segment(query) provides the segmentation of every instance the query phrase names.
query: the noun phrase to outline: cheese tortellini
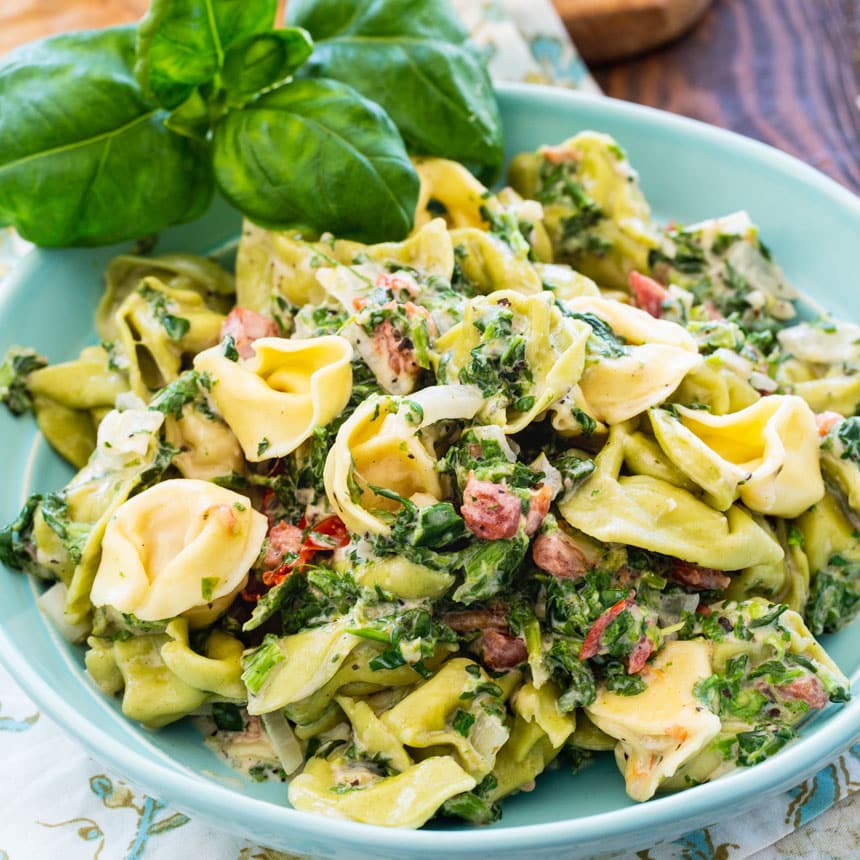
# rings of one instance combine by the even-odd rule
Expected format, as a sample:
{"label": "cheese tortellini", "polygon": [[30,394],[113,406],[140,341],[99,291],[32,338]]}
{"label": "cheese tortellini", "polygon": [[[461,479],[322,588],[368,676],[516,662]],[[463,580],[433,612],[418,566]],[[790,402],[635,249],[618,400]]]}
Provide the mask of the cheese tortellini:
{"label": "cheese tortellini", "polygon": [[582,405],[592,418],[608,425],[619,424],[666,400],[678,387],[686,375],[701,364],[694,339],[680,325],[664,320],[654,319],[642,310],[603,298],[583,296],[566,301],[566,306],[574,315],[591,322],[593,330],[584,371],[578,385]]}
{"label": "cheese tortellini", "polygon": [[[381,826],[415,828],[422,826],[448,798],[470,790],[477,782],[450,756],[432,756],[401,773],[381,779],[358,769],[351,769],[346,761],[331,763],[325,759],[313,758],[302,772],[290,782],[289,799],[294,808]],[[342,785],[346,790],[337,791]]]}
{"label": "cheese tortellini", "polygon": [[589,536],[605,542],[628,544],[668,555],[718,570],[736,570],[756,564],[780,561],[783,556],[783,549],[741,506],[733,505],[723,514],[706,504],[688,491],[648,475],[619,475],[624,457],[625,437],[629,431],[621,424],[612,429],[608,442],[597,458],[595,472],[585,483],[560,501],[559,510],[569,523]]}
{"label": "cheese tortellini", "polygon": [[196,354],[217,342],[224,316],[209,308],[201,295],[195,291],[168,287],[154,277],[147,277],[121,304],[114,317],[118,331],[117,339],[129,363],[128,371],[131,388],[141,399],[148,399],[151,392],[175,380],[181,371],[184,357]]}
{"label": "cheese tortellini", "polygon": [[511,164],[510,177],[513,187],[527,198],[539,201],[544,205],[544,224],[551,239],[555,258],[569,263],[605,287],[626,289],[628,273],[634,269],[647,270],[649,251],[659,246],[659,234],[651,219],[650,209],[638,184],[638,177],[619,145],[608,135],[585,130],[556,146],[543,146],[535,152],[519,154]]}
{"label": "cheese tortellini", "polygon": [[440,421],[472,418],[484,402],[480,392],[472,386],[450,385],[426,388],[409,398],[373,397],[364,402],[341,427],[327,458],[324,476],[326,493],[331,504],[348,528],[358,533],[387,534],[390,529],[383,516],[399,508],[400,503],[373,489],[382,489],[408,499],[413,497],[439,499],[443,495],[434,455],[420,438],[419,431]]}
{"label": "cheese tortellini", "polygon": [[158,484],[124,503],[108,522],[102,542],[101,560],[92,586],[91,599],[96,606],[109,606],[144,621],[157,621],[187,614],[191,621],[211,620],[212,613],[224,608],[243,585],[261,547],[267,531],[266,518],[254,510],[246,497],[204,481],[189,479],[173,479]]}
{"label": "cheese tortellini", "polygon": [[710,502],[719,510],[726,510],[738,497],[754,512],[784,517],[796,517],[823,497],[824,489],[818,459],[818,433],[813,413],[805,401],[795,396],[772,395],[761,399],[740,412],[718,415],[679,406],[673,407],[678,417],[660,409],[651,409],[650,418],[654,433],[666,456],[687,476],[706,491]]}
{"label": "cheese tortellini", "polygon": [[196,369],[209,375],[212,380],[211,397],[238,439],[248,462],[257,462],[289,454],[310,437],[315,427],[326,425],[340,413],[348,401],[352,388],[352,346],[338,335],[300,340],[264,337],[254,341],[254,356],[246,359],[228,357],[221,345],[197,354],[194,363]]}
{"label": "cheese tortellini", "polygon": [[462,322],[436,341],[435,347],[439,354],[439,374],[448,381],[475,384],[481,387],[486,399],[479,414],[485,421],[501,425],[506,433],[517,433],[568,392],[581,376],[585,360],[585,344],[591,330],[586,323],[566,317],[554,304],[551,294],[546,292],[533,296],[523,296],[511,291],[497,291],[486,297],[472,300],[466,308]]}
{"label": "cheese tortellini", "polygon": [[695,685],[711,675],[711,647],[706,641],[670,641],[664,647],[649,670],[647,690],[635,697],[625,696],[603,689],[586,711],[593,723],[607,734],[617,739],[616,760],[625,777],[628,794],[635,800],[646,800],[654,794],[662,781],[673,776],[678,769],[698,753],[719,733],[721,726],[719,717],[701,705],[694,693]]}

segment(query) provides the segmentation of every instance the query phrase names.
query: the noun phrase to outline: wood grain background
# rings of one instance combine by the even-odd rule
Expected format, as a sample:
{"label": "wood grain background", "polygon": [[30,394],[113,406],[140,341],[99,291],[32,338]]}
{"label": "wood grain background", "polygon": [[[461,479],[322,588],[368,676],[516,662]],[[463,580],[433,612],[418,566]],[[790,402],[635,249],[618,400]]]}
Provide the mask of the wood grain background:
{"label": "wood grain background", "polygon": [[594,74],[607,94],[698,118],[761,139],[795,155],[860,193],[860,0],[717,0],[698,25],[679,42],[641,58],[596,69]]}

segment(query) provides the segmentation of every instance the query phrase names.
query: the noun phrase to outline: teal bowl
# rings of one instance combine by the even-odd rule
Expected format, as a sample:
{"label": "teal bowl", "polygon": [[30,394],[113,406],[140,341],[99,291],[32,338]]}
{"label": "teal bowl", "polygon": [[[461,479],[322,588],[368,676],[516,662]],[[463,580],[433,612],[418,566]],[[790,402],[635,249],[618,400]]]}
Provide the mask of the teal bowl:
{"label": "teal bowl", "polygon": [[[609,756],[573,776],[564,766],[540,776],[535,790],[507,800],[502,821],[486,828],[437,824],[418,831],[398,831],[295,812],[287,804],[285,784],[248,782],[217,760],[191,725],[172,726],[154,734],[123,718],[115,702],[102,697],[83,671],[82,650],[64,644],[34,603],[39,586],[17,573],[0,573],[0,658],[38,706],[114,770],[193,816],[262,844],[295,853],[328,858],[422,858],[485,857],[576,858],[651,845],[748,809],[751,803],[800,782],[860,737],[860,699],[829,708],[804,727],[800,738],[764,764],[735,772],[714,782],[636,805],[625,796],[623,781]],[[562,140],[582,129],[600,129],[616,137],[640,172],[645,193],[659,217],[686,223],[746,208],[794,283],[835,313],[860,322],[857,263],[860,234],[860,200],[808,166],[767,146],[690,120],[620,102],[535,86],[500,86],[499,93],[509,154]],[[65,359],[93,340],[92,320],[107,260],[129,246],[102,249],[35,251],[18,266],[0,301],[0,345],[31,344],[54,360]],[[0,518],[9,522],[28,493],[59,488],[71,474],[40,437],[29,419],[16,419],[0,414],[0,444],[5,451]],[[200,221],[163,232],[157,250],[211,253],[230,245],[240,230],[237,214],[221,204]],[[860,622],[823,641],[860,693]]]}

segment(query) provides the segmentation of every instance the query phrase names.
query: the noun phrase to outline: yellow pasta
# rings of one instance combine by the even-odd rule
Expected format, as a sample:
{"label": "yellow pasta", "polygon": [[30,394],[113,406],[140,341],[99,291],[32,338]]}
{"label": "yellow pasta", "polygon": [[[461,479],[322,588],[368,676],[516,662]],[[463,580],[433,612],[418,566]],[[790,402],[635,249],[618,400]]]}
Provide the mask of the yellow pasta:
{"label": "yellow pasta", "polygon": [[193,366],[212,378],[212,399],[241,444],[246,460],[254,462],[288,455],[310,436],[315,427],[327,425],[342,410],[349,398],[352,385],[351,360],[352,348],[342,337],[330,336],[305,340],[289,340],[278,338],[260,338],[254,342],[255,355],[248,359],[230,359],[221,347],[214,347],[197,355]]}

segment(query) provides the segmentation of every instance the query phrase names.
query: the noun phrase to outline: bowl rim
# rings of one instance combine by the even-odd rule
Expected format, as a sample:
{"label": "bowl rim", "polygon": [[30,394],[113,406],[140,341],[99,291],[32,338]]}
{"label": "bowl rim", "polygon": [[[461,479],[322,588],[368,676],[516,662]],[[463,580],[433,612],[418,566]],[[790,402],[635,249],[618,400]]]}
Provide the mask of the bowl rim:
{"label": "bowl rim", "polygon": [[[747,770],[737,770],[722,778],[683,792],[684,803],[679,809],[678,794],[660,796],[641,804],[560,821],[505,826],[504,821],[490,829],[462,827],[456,830],[404,830],[354,822],[301,811],[239,793],[226,785],[192,776],[139,753],[85,719],[27,661],[25,651],[0,624],[0,661],[30,698],[89,751],[147,790],[151,789],[177,807],[223,828],[225,822],[240,822],[244,833],[277,827],[301,837],[361,845],[362,849],[401,852],[405,850],[444,852],[450,856],[484,854],[495,849],[504,855],[536,847],[580,847],[599,844],[606,850],[624,840],[629,843],[660,827],[660,834],[673,827],[675,836],[721,817],[739,802],[766,798],[797,783],[860,738],[860,696],[827,714],[827,726],[788,745],[777,755]],[[675,114],[602,96],[532,84],[497,83],[495,88],[502,102],[572,108],[584,102],[611,116],[629,117],[683,135],[694,144],[701,141],[725,146],[773,170],[801,179],[842,209],[851,210],[860,226],[860,197],[798,159],[771,146],[727,130]],[[38,266],[42,252],[38,248],[27,255],[5,279],[6,296],[18,291]],[[855,694],[860,683],[860,668],[851,678]],[[0,298],[0,315],[6,302]]]}

